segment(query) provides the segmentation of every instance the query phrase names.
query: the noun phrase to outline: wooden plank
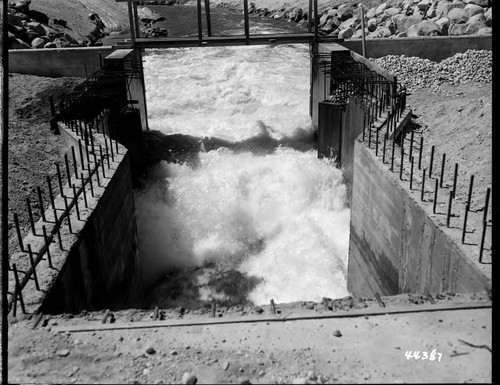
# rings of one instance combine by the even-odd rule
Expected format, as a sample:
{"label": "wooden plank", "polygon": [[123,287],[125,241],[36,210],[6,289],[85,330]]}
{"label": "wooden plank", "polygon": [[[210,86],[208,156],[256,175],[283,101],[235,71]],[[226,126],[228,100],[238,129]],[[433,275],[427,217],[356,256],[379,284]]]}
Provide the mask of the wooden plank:
{"label": "wooden plank", "polygon": [[162,321],[148,321],[130,322],[107,324],[96,323],[92,324],[68,325],[60,325],[52,326],[51,330],[55,332],[84,332],[114,330],[139,329],[148,328],[171,327],[183,327],[242,323],[269,322],[279,322],[318,319],[344,318],[372,316],[391,314],[399,314],[425,312],[446,311],[492,308],[492,301],[485,301],[483,302],[455,303],[428,304],[397,306],[381,308],[363,309],[353,309],[346,311],[329,311],[324,313],[310,312],[300,309],[294,311],[301,314],[292,315],[293,312],[288,315],[279,316],[263,315],[237,316],[224,318],[198,317],[190,319],[174,319]]}
{"label": "wooden plank", "polygon": [[350,51],[351,57],[355,60],[365,65],[371,70],[377,73],[388,80],[392,82],[396,82],[396,76],[393,74],[382,68],[374,63],[368,59],[352,51]]}

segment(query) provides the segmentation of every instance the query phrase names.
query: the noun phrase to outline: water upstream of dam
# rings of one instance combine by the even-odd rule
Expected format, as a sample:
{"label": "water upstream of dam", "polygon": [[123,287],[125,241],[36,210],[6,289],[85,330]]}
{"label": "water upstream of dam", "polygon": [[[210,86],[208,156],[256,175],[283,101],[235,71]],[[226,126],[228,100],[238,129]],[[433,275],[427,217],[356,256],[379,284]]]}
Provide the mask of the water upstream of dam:
{"label": "water upstream of dam", "polygon": [[[150,129],[172,137],[179,134],[195,139],[198,144],[189,162],[160,162],[151,170],[147,186],[135,192],[140,250],[145,281],[152,283],[148,299],[151,306],[199,306],[214,301],[227,304],[268,304],[271,298],[276,302],[320,301],[322,297],[339,298],[348,295],[346,284],[350,211],[346,205],[346,188],[342,181],[342,173],[327,159],[318,159],[309,110],[309,46],[297,45],[187,48],[148,50],[144,56],[146,92]],[[270,29],[255,22],[252,26],[262,33]]]}

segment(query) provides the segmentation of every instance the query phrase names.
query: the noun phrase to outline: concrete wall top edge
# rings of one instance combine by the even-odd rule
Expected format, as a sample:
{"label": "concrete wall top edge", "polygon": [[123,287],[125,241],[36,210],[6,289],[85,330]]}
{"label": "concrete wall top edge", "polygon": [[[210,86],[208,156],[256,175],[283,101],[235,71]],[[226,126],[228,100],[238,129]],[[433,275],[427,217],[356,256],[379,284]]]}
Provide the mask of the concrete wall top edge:
{"label": "concrete wall top edge", "polygon": [[78,47],[56,48],[49,48],[27,49],[8,49],[9,53],[17,52],[21,53],[26,52],[33,53],[37,53],[58,52],[56,53],[62,52],[66,52],[87,51],[91,51],[108,50],[113,49],[113,46],[99,46],[97,47]]}

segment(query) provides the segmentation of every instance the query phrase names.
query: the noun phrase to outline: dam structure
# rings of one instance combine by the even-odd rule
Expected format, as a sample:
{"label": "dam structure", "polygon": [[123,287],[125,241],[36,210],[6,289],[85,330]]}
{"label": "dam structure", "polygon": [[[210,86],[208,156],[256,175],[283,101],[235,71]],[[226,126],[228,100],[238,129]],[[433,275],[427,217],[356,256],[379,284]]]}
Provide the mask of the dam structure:
{"label": "dam structure", "polygon": [[[435,149],[423,136],[407,129],[413,113],[406,100],[407,92],[398,82],[397,75],[387,72],[368,59],[348,48],[350,43],[330,37],[320,37],[316,27],[309,23],[308,32],[301,34],[279,34],[252,36],[249,32],[248,5],[244,0],[244,36],[216,36],[202,34],[201,0],[197,4],[198,36],[181,38],[145,38],[140,36],[137,18],[137,1],[128,0],[131,35],[100,59],[99,68],[69,94],[59,100],[52,100],[52,130],[63,137],[71,153],[58,167],[60,196],[54,196],[49,180],[47,197],[40,194],[41,218],[35,223],[28,201],[31,232],[23,236],[14,217],[20,247],[11,255],[9,273],[9,310],[14,317],[19,312],[40,315],[141,307],[146,293],[140,255],[133,178],[144,160],[141,156],[145,148],[145,133],[150,131],[143,54],[144,49],[246,45],[309,44],[311,54],[309,113],[317,139],[317,158],[331,160],[331,168],[341,168],[346,191],[346,206],[350,209],[346,289],[351,296],[378,299],[407,293],[424,295],[432,305],[437,293],[474,293],[491,290],[491,235],[490,190],[485,193],[485,204],[480,211],[470,211],[470,197],[458,195],[452,181],[443,181],[438,171],[425,170],[421,158]],[[444,40],[426,41],[417,39],[412,45],[439,46]],[[471,229],[472,217],[481,217],[481,227]],[[317,2],[310,1],[310,14],[317,14]],[[290,144],[281,137],[273,142],[277,146]],[[450,43],[449,50],[465,48],[458,43]],[[446,218],[444,225],[435,219],[438,212]],[[468,306],[490,306],[490,302]],[[208,139],[203,146],[216,145]],[[329,308],[327,297],[324,309]]]}

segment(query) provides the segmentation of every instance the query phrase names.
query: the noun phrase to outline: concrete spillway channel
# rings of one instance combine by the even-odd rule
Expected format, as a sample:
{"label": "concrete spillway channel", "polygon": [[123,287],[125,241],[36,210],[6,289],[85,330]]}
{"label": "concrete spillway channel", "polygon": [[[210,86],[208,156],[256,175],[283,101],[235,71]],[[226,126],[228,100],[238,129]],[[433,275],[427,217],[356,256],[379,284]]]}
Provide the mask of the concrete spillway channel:
{"label": "concrete spillway channel", "polygon": [[[312,62],[313,78],[311,99],[313,103],[312,118],[318,128],[319,156],[336,156],[344,170],[350,194],[351,230],[348,281],[349,291],[356,296],[394,295],[404,292],[476,292],[490,289],[491,281],[486,267],[468,259],[466,246],[458,246],[447,230],[443,231],[401,185],[405,180],[404,151],[405,126],[412,115],[398,90],[396,78],[365,59],[335,44],[322,44],[318,54],[328,66],[320,70],[317,62]],[[63,195],[50,200],[50,208],[39,222],[32,225],[32,233],[21,242],[23,251],[12,256],[11,293],[18,293],[16,302],[11,295],[11,306],[18,303],[31,313],[39,311],[53,313],[139,305],[142,291],[132,188],[129,150],[115,139],[110,139],[109,110],[101,110],[90,124],[84,120],[65,118],[57,123],[57,128],[73,151],[73,162],[66,162],[68,185],[62,187]],[[128,99],[139,106],[138,126],[147,129],[142,68],[139,64],[130,67],[134,75],[122,81]],[[335,80],[334,70],[339,62],[346,68],[350,65],[363,70],[371,85],[337,83],[337,96],[326,85]],[[104,59],[113,68],[124,68],[141,58],[135,50],[117,50]],[[353,85],[358,87],[348,104],[345,99]],[[391,175],[399,171],[399,182]],[[415,142],[412,134],[409,152]],[[375,203],[369,196],[378,196]],[[122,138],[131,142],[131,136]]]}

